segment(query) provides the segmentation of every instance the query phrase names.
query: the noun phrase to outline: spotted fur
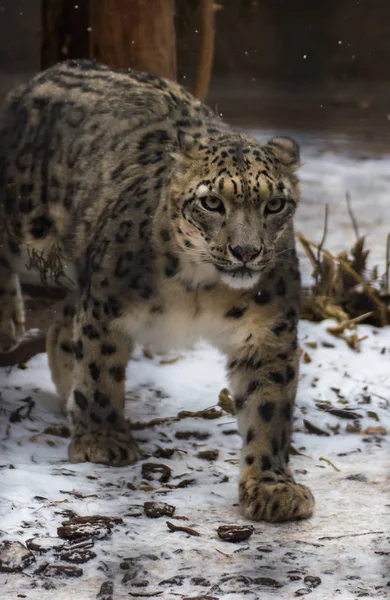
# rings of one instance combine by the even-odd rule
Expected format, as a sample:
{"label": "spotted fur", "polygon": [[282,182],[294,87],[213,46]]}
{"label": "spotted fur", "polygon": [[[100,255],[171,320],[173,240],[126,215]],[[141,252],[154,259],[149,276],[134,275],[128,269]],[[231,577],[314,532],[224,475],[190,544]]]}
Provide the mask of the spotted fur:
{"label": "spotted fur", "polygon": [[178,85],[151,75],[128,71],[118,72],[87,62],[67,62],[42,73],[9,97],[0,122],[1,223],[5,224],[0,261],[0,340],[7,349],[22,335],[24,317],[16,271],[25,260],[26,248],[45,254],[58,246],[74,268],[75,293],[48,334],[49,363],[58,392],[66,404],[73,430],[69,451],[70,460],[122,465],[134,462],[140,455],[123,414],[126,365],[134,343],[157,346],[158,351],[189,344],[202,336],[225,353],[243,443],[239,492],[243,514],[252,519],[280,521],[311,516],[314,498],[306,487],[295,483],[288,464],[292,417],[298,372],[297,328],[300,282],[291,221],[299,200],[298,180],[294,174],[299,162],[299,149],[290,138],[276,138],[265,144],[231,130],[214,113]]}

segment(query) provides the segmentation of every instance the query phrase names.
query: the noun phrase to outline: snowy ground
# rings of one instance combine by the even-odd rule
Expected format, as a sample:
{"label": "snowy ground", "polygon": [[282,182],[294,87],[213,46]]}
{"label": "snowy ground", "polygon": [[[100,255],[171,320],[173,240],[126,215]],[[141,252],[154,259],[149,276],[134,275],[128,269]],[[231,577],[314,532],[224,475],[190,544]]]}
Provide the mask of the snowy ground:
{"label": "snowy ground", "polygon": [[[309,594],[313,600],[390,597],[390,435],[390,327],[380,330],[361,325],[357,331],[363,339],[360,354],[326,331],[329,321],[318,325],[302,322],[300,328],[301,346],[304,352],[295,420],[294,448],[301,453],[292,458],[297,479],[313,488],[317,503],[315,515],[306,522],[273,525],[257,522],[252,537],[235,545],[218,538],[216,529],[222,524],[244,524],[237,507],[238,450],[241,444],[232,415],[216,413],[213,420],[192,416],[175,419],[181,410],[197,411],[217,405],[220,390],[226,385],[224,358],[205,344],[171,362],[164,357],[145,358],[139,348],[128,367],[127,412],[133,422],[144,423],[133,432],[148,457],[135,466],[118,469],[88,464],[74,465],[66,462],[67,432],[49,374],[46,355],[37,355],[23,368],[0,369],[0,545],[15,540],[30,547],[22,572],[0,573],[1,598],[100,600],[135,598],[252,600],[289,599]],[[321,239],[324,203],[331,205],[327,248],[340,251],[355,241],[345,204],[345,193],[348,188],[362,233],[367,233],[373,253],[372,263],[384,264],[384,248],[390,220],[388,158],[358,158],[353,147],[343,156],[325,143],[320,147],[303,138],[305,164],[302,169],[303,204],[297,217],[297,228],[314,241]],[[175,507],[175,514],[152,519],[145,514],[144,502],[161,501]],[[200,536],[168,529],[167,522],[194,529]],[[75,516],[91,517],[92,522],[80,526]],[[150,420],[174,417],[153,426]],[[303,264],[306,279],[311,271]],[[149,463],[163,465],[158,471]]]}
{"label": "snowy ground", "polygon": [[[390,328],[377,330],[361,325],[361,353],[357,353],[325,331],[329,322],[318,325],[302,322],[300,335],[301,345],[312,362],[303,362],[295,425],[294,446],[302,454],[292,458],[297,479],[310,485],[317,498],[316,515],[307,522],[273,525],[260,522],[247,542],[232,544],[218,539],[216,531],[220,524],[243,524],[237,508],[237,454],[240,444],[233,417],[227,413],[213,420],[190,417],[134,431],[148,458],[135,466],[119,469],[88,464],[72,465],[65,460],[67,439],[58,436],[64,423],[49,375],[45,354],[35,356],[24,369],[3,370],[3,397],[1,419],[1,540],[17,540],[24,544],[33,537],[47,552],[33,550],[34,562],[20,573],[0,574],[3,597],[47,598],[94,599],[105,581],[114,582],[113,597],[190,598],[254,599],[272,597],[283,599],[311,593],[312,599],[345,598],[388,598],[390,594],[389,535]],[[225,380],[223,356],[202,344],[172,364],[161,364],[161,357],[145,358],[139,350],[128,366],[127,410],[135,421],[144,423],[156,418],[174,417],[182,410],[196,411],[215,405]],[[106,538],[82,544],[75,559],[75,543],[59,539],[57,530],[73,514],[81,516],[103,515],[122,519],[121,523],[112,525]],[[173,517],[149,518],[143,512],[146,501],[163,501],[177,508]],[[51,565],[69,565],[90,558],[70,573],[79,577],[60,575]],[[200,536],[168,531],[166,521],[194,528]],[[152,481],[145,479],[149,462],[167,466],[163,473],[154,473]],[[197,455],[206,450],[219,450],[217,459],[210,461]],[[29,417],[25,417],[29,396],[35,403]],[[312,426],[320,428],[324,434],[310,433]],[[20,421],[14,418],[21,406]]]}

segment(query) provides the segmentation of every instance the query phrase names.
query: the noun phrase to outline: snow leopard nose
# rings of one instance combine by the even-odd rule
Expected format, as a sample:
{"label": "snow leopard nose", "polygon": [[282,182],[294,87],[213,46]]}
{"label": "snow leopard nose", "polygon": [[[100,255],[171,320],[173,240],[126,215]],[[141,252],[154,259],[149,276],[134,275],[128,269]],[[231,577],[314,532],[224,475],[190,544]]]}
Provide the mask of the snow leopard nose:
{"label": "snow leopard nose", "polygon": [[239,260],[246,263],[255,258],[261,253],[261,249],[251,246],[247,245],[241,246],[242,245],[237,245],[233,247],[229,244],[229,249],[232,255]]}

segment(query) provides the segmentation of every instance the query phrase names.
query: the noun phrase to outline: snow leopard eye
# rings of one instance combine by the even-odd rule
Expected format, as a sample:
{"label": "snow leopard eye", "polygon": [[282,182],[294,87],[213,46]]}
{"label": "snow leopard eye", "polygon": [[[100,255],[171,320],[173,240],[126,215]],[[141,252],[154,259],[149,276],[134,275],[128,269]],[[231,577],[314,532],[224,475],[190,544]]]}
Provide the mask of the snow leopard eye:
{"label": "snow leopard eye", "polygon": [[282,198],[271,198],[267,203],[265,207],[265,214],[275,214],[281,212],[284,208],[286,204],[286,200]]}
{"label": "snow leopard eye", "polygon": [[214,196],[206,196],[202,198],[201,197],[200,202],[203,208],[208,211],[223,213],[225,212],[225,210],[223,202],[218,198]]}

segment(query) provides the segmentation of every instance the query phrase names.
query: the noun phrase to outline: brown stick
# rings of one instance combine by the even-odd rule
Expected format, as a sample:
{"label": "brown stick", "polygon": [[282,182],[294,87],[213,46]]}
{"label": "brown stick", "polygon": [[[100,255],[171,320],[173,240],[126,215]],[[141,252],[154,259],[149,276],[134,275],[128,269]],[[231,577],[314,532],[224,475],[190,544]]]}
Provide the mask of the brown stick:
{"label": "brown stick", "polygon": [[320,540],[331,540],[344,538],[349,537],[358,537],[368,535],[373,535],[384,534],[384,531],[370,531],[368,532],[354,533],[346,534],[335,536],[324,536],[317,539]]}
{"label": "brown stick", "polygon": [[313,268],[313,269],[317,269],[319,265],[312,249],[310,248],[308,240],[305,239],[307,238],[302,238],[297,234],[298,239],[299,239],[306,254]]}
{"label": "brown stick", "polygon": [[201,13],[200,30],[200,42],[198,63],[197,65],[193,90],[193,94],[201,100],[205,100],[208,91],[211,75],[214,52],[215,30],[215,13],[220,7],[215,4],[213,0],[201,0],[200,9]]}
{"label": "brown stick", "polygon": [[150,421],[146,422],[132,422],[130,425],[131,429],[136,430],[142,430],[151,427],[157,426],[165,423],[170,423],[177,422],[184,419],[189,418],[198,418],[213,419],[220,418],[223,413],[218,409],[213,407],[205,409],[198,411],[180,411],[177,416],[171,417],[167,417],[155,418]]}
{"label": "brown stick", "polygon": [[320,254],[326,240],[328,228],[328,224],[329,206],[327,203],[325,206],[325,208],[324,225],[322,238],[318,246],[318,263],[320,259]]}
{"label": "brown stick", "polygon": [[181,531],[189,534],[193,536],[200,536],[200,533],[193,529],[185,526],[177,526],[172,523],[173,522],[166,521],[167,526],[170,530],[174,532],[177,531]]}

